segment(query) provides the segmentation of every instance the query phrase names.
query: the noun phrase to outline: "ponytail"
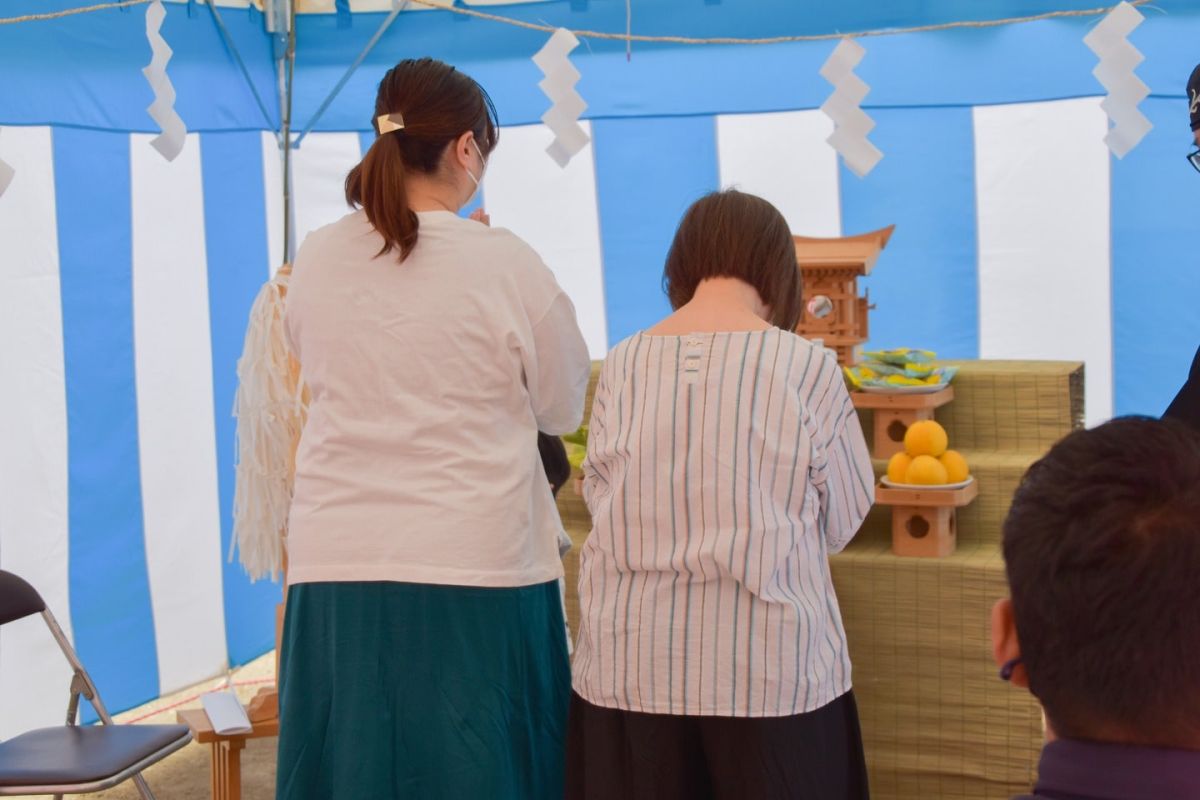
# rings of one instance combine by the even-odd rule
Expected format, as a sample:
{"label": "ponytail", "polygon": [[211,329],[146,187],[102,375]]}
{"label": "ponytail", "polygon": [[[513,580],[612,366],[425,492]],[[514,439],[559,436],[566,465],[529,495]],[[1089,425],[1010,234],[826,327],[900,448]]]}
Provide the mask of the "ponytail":
{"label": "ponytail", "polygon": [[368,220],[384,240],[384,246],[377,255],[383,255],[395,249],[399,251],[401,261],[405,260],[417,244],[419,221],[417,215],[410,209],[406,190],[404,160],[401,153],[400,136],[398,132],[376,137],[360,164],[353,168],[347,176],[345,190],[347,202],[352,206],[360,206],[365,210]]}
{"label": "ponytail", "polygon": [[[385,75],[379,86],[372,123],[378,135],[359,164],[349,172],[345,185],[346,201],[353,207],[362,207],[371,224],[384,241],[378,256],[397,250],[403,262],[417,246],[419,221],[412,209],[406,183],[410,175],[437,176],[450,143],[466,132],[472,132],[484,158],[495,148],[499,135],[494,106],[486,93],[474,80],[444,63],[428,58],[401,61]],[[392,120],[385,132],[380,130],[380,117]]]}

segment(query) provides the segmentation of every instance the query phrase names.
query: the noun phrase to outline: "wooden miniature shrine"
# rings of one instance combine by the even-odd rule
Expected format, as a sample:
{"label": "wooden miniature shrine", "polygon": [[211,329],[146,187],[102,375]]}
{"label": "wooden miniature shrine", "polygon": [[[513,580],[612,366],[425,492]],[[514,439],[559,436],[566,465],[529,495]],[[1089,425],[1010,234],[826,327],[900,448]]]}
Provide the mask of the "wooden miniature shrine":
{"label": "wooden miniature shrine", "polygon": [[828,297],[832,303],[832,312],[819,319],[806,315],[795,331],[806,338],[822,340],[825,346],[836,351],[840,365],[849,366],[857,361],[857,349],[868,337],[869,298],[858,294],[857,279],[869,275],[880,253],[886,247],[895,225],[858,236],[834,238],[793,237],[802,280],[802,290],[805,301],[820,296]]}

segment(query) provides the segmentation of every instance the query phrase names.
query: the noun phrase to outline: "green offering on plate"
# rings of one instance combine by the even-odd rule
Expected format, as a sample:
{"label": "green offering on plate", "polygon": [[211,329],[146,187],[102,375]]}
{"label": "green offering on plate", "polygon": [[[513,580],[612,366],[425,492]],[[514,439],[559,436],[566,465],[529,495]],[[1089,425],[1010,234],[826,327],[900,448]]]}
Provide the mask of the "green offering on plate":
{"label": "green offering on plate", "polygon": [[872,351],[864,351],[861,356],[869,362],[876,362],[903,367],[914,365],[930,365],[936,360],[936,353],[929,351],[910,348],[895,348],[886,350]]}
{"label": "green offering on plate", "polygon": [[580,469],[586,456],[588,436],[588,427],[586,423],[573,433],[565,435],[561,437],[566,447],[568,461],[573,469]]}
{"label": "green offering on plate", "polygon": [[851,387],[856,390],[880,392],[895,391],[936,391],[950,384],[957,371],[957,367],[941,367],[936,364],[935,352],[910,348],[898,348],[888,350],[864,351],[862,355],[867,360],[843,370]]}

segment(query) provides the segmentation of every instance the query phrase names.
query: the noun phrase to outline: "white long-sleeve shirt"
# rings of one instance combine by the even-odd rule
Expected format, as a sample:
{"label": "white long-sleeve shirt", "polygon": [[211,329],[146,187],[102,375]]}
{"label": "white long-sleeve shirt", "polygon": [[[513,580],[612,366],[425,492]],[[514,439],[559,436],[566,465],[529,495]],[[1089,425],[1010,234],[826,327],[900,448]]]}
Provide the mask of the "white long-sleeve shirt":
{"label": "white long-sleeve shirt", "polygon": [[296,458],[296,478],[287,539],[289,583],[324,581],[394,581],[477,586],[520,586],[549,581],[563,575],[557,547],[561,524],[536,447],[537,430],[559,435],[578,428],[591,364],[571,303],[536,253],[515,235],[443,212],[420,212],[419,243],[403,264],[394,253],[377,257],[383,242],[360,210],[309,235],[297,256],[286,307],[286,330],[313,399]]}
{"label": "white long-sleeve shirt", "polygon": [[776,330],[667,336],[636,335],[616,346],[605,361],[594,398],[583,487],[594,525],[580,557],[581,620],[575,662],[574,690],[594,705],[647,713],[756,717],[792,715],[818,709],[851,689],[851,667],[827,557],[849,543],[873,502],[873,471],[861,428],[833,354],[795,335]]}

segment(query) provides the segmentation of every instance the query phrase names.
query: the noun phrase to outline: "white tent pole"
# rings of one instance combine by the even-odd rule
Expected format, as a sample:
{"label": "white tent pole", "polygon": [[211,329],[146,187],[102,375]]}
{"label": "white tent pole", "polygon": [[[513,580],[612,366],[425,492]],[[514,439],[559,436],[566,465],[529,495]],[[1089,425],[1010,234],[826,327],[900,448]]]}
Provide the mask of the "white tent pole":
{"label": "white tent pole", "polygon": [[296,33],[294,0],[275,0],[272,11],[276,14],[275,27],[277,34],[281,27],[285,27],[284,45],[277,48],[277,64],[282,132],[280,143],[282,162],[283,204],[283,262],[290,264],[295,255],[291,162],[291,124]]}

